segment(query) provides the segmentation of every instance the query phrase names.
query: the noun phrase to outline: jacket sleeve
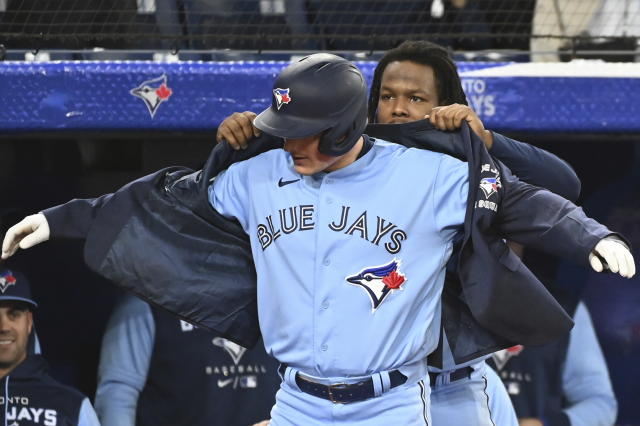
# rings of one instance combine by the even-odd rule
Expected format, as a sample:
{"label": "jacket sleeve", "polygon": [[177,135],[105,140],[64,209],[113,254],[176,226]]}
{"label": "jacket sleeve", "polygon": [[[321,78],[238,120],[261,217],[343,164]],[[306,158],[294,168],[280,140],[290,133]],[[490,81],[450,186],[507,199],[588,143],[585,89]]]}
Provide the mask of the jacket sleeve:
{"label": "jacket sleeve", "polygon": [[524,182],[513,176],[507,168],[501,165],[502,182],[504,190],[496,224],[501,234],[505,238],[536,249],[548,254],[570,260],[582,265],[588,266],[588,256],[598,242],[603,238],[614,233],[603,225],[588,217],[581,208],[556,194]]}
{"label": "jacket sleeve", "polygon": [[46,218],[50,229],[50,239],[67,238],[85,239],[101,207],[111,198],[112,194],[107,194],[100,197],[91,199],[75,199],[63,204],[46,209],[42,211]]}
{"label": "jacket sleeve", "polygon": [[155,326],[149,305],[128,293],[120,304],[115,309],[110,319],[103,337],[98,374],[98,384],[95,400],[95,407],[103,426],[135,426],[138,396],[145,386],[152,353],[155,333]]}
{"label": "jacket sleeve", "polygon": [[[46,209],[42,211],[46,218],[50,228],[50,239],[69,238],[85,239],[86,238],[102,207],[106,205],[113,198],[113,194],[107,194],[96,198],[88,199],[74,199],[66,203]],[[245,160],[268,150],[277,148],[282,145],[283,140],[264,134],[258,138],[245,150],[235,151],[226,143],[218,144],[212,151],[203,169],[202,179],[207,182],[220,171],[237,162]],[[164,176],[166,171],[173,170],[189,170],[181,167],[173,167],[164,169],[145,177],[141,178],[122,187],[121,191],[133,192],[132,187],[137,181],[152,180],[152,176]],[[192,192],[197,193],[192,187]]]}
{"label": "jacket sleeve", "polygon": [[500,134],[493,132],[493,145],[489,153],[502,162],[521,180],[537,186],[543,187],[571,201],[575,202],[580,195],[581,183],[579,178],[569,164],[553,154],[529,144],[513,140]]}

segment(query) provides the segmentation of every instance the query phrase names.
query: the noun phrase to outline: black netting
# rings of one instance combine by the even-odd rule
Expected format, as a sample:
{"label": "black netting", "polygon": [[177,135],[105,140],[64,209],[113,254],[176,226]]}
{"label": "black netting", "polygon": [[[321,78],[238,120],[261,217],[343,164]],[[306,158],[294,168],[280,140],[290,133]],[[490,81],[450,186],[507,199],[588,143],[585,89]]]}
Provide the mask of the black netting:
{"label": "black netting", "polygon": [[535,50],[536,44],[530,40],[540,40],[540,50],[546,49],[545,40],[556,40],[553,49],[561,48],[569,50],[585,45],[596,37],[607,36],[601,42],[610,43],[637,37],[640,33],[639,0],[615,0],[616,7],[608,6],[609,0],[293,0],[0,0],[0,41],[9,48],[40,49],[44,48],[81,49],[97,47],[124,49],[175,49],[342,50],[383,50],[394,46],[406,39],[426,39],[442,43],[456,50],[502,49]]}

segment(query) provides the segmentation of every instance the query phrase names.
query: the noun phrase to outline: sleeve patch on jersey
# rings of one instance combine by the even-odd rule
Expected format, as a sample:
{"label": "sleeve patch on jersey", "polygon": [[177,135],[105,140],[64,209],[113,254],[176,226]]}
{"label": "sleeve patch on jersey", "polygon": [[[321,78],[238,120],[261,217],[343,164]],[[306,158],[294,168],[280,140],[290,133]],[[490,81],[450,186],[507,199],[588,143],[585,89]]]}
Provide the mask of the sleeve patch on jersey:
{"label": "sleeve patch on jersey", "polygon": [[483,164],[481,168],[480,181],[479,187],[486,199],[480,199],[475,202],[474,208],[482,208],[497,212],[498,208],[498,202],[497,202],[498,197],[493,197],[495,201],[491,201],[489,200],[493,195],[498,193],[498,190],[502,188],[500,173],[498,169],[489,164]]}
{"label": "sleeve patch on jersey", "polygon": [[482,166],[481,173],[480,188],[483,192],[487,200],[494,194],[502,187],[501,182],[499,171],[495,168],[488,164],[483,164]]}

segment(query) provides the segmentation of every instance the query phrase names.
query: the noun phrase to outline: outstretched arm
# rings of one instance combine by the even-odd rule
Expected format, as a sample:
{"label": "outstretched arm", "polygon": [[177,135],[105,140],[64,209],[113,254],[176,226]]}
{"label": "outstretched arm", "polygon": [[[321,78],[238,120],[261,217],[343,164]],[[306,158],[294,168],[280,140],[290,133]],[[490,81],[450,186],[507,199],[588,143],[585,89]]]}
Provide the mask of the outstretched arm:
{"label": "outstretched arm", "polygon": [[5,235],[2,245],[2,259],[6,259],[14,254],[19,248],[26,249],[53,238],[85,238],[93,221],[102,205],[109,200],[112,194],[108,194],[94,199],[75,199],[64,204],[47,209],[40,213],[28,216],[18,223],[9,228]]}
{"label": "outstretched arm", "polygon": [[621,238],[594,220],[586,216],[582,209],[569,201],[551,192],[521,181],[510,173],[506,167],[501,166],[501,174],[504,191],[499,210],[498,226],[501,234],[508,239],[559,257],[570,259],[580,264],[584,264],[588,261],[594,270],[601,272],[606,269],[630,279],[635,273],[634,260],[627,246]]}
{"label": "outstretched arm", "polygon": [[497,133],[493,132],[493,144],[489,152],[496,158],[503,162],[520,179],[533,185],[543,187],[573,202],[577,200],[580,194],[581,182],[572,168],[563,160],[549,152],[529,144],[517,141]]}
{"label": "outstretched arm", "polygon": [[483,124],[478,115],[467,105],[454,104],[435,108],[425,118],[439,130],[451,131],[460,129],[462,122],[466,122],[473,131],[483,142],[490,154],[505,164],[521,180],[536,186],[543,187],[567,199],[575,202],[580,194],[581,183],[574,171],[569,165],[558,157],[546,151],[531,145],[513,140],[502,135],[485,129]]}

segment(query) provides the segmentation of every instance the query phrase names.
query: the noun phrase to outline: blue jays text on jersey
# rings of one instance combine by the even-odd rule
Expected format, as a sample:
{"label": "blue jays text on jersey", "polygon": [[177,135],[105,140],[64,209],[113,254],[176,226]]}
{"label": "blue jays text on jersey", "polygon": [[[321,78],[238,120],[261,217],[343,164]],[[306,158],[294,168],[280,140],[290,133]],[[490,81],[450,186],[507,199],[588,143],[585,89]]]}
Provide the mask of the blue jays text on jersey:
{"label": "blue jays text on jersey", "polygon": [[81,393],[54,380],[48,373],[48,366],[46,362],[40,355],[28,354],[26,358],[14,369],[2,379],[1,387],[3,393],[0,397],[0,423],[10,425],[35,425],[50,426],[83,424],[82,411],[86,398]]}
{"label": "blue jays text on jersey", "polygon": [[[34,424],[41,424],[45,426],[57,426],[57,410],[48,408],[39,408],[30,406],[28,397],[14,396],[8,397],[8,402],[11,406],[6,409],[6,420],[11,422],[15,421],[17,422],[28,421]],[[0,405],[4,406],[4,399],[3,396],[0,400]]]}
{"label": "blue jays text on jersey", "polygon": [[[369,213],[369,216],[376,216],[375,222],[370,223],[368,219],[368,211],[357,214],[355,220],[350,215],[351,207],[343,205],[339,216],[326,227],[335,232],[343,232],[347,235],[355,235],[378,246],[383,240],[383,245],[390,254],[398,253],[401,248],[401,242],[407,238],[407,233],[391,222],[381,217]],[[264,222],[257,225],[257,236],[264,251],[280,237],[298,231],[312,230],[316,225],[314,221],[315,209],[314,205],[299,205],[280,209],[277,214],[267,216]],[[275,226],[273,216],[280,218]]]}

